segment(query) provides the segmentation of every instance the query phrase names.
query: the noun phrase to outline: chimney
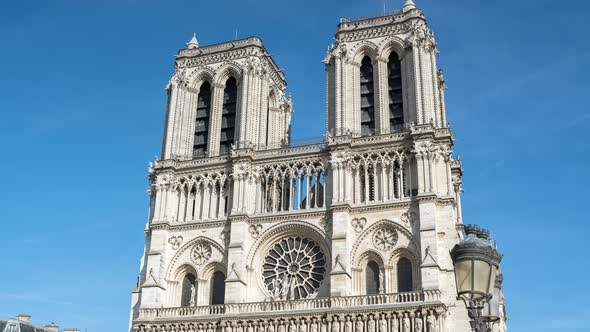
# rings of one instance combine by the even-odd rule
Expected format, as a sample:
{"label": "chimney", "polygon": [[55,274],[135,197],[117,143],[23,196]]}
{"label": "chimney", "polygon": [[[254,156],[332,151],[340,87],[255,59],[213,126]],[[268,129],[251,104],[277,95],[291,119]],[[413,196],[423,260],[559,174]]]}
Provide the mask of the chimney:
{"label": "chimney", "polygon": [[59,327],[52,322],[52,323],[45,326],[46,329],[53,332],[59,332]]}
{"label": "chimney", "polygon": [[16,316],[16,319],[26,323],[30,323],[31,321],[31,315],[30,315],[23,313]]}

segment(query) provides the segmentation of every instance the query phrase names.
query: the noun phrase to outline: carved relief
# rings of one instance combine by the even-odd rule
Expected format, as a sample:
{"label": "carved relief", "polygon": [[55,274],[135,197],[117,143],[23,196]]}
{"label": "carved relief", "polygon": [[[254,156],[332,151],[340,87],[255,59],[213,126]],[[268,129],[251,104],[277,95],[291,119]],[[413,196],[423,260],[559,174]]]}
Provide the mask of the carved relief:
{"label": "carved relief", "polygon": [[253,224],[255,225],[250,225],[248,229],[249,232],[254,239],[258,238],[259,235],[263,228],[261,224]]}
{"label": "carved relief", "polygon": [[211,256],[212,251],[210,245],[204,242],[200,242],[196,244],[195,245],[191,252],[191,258],[194,263],[198,265],[202,265],[206,263],[209,259]]}
{"label": "carved relief", "polygon": [[408,226],[410,226],[414,224],[417,220],[417,214],[414,212],[409,211],[404,213],[403,213],[400,218],[402,222]]}
{"label": "carved relief", "polygon": [[169,244],[171,244],[172,249],[175,250],[179,248],[183,241],[183,237],[179,235],[180,236],[173,236],[168,240]]}
{"label": "carved relief", "polygon": [[356,218],[352,219],[351,223],[355,231],[358,233],[362,232],[367,222],[366,218]]}
{"label": "carved relief", "polygon": [[384,251],[392,249],[397,243],[398,239],[398,234],[396,230],[390,227],[386,226],[382,226],[376,230],[373,235],[373,243],[376,248]]}

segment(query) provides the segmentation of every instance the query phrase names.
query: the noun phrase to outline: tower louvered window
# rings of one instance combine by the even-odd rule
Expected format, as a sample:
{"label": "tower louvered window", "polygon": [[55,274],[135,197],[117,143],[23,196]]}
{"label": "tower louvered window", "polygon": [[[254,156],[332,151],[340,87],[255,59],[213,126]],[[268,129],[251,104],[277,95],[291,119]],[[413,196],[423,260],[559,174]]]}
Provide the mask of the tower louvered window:
{"label": "tower louvered window", "polygon": [[209,119],[211,108],[211,88],[210,83],[206,82],[201,85],[198,97],[196,117],[195,130],[193,149],[193,157],[206,157],[209,131]]}
{"label": "tower louvered window", "polygon": [[360,103],[361,109],[361,136],[372,135],[375,133],[375,115],[374,92],[373,66],[370,57],[364,57],[361,63],[360,72],[360,91],[361,99]]}
{"label": "tower louvered window", "polygon": [[237,104],[237,83],[234,77],[230,77],[227,82],[224,90],[222,116],[220,142],[220,154],[224,154],[229,153],[231,147],[234,143],[236,110]]}
{"label": "tower louvered window", "polygon": [[401,74],[401,63],[398,55],[394,52],[392,52],[389,57],[388,64],[388,82],[389,104],[389,114],[390,130],[391,132],[402,129],[404,124],[403,111],[402,77]]}

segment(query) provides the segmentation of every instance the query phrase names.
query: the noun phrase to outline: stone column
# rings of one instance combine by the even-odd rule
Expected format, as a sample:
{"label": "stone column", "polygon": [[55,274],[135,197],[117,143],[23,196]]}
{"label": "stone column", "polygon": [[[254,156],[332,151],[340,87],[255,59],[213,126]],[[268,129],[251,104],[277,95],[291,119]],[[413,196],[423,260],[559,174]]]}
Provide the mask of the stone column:
{"label": "stone column", "polygon": [[389,119],[389,102],[388,79],[388,58],[378,57],[373,61],[375,92],[375,106],[376,134],[385,134],[390,132]]}
{"label": "stone column", "polygon": [[209,130],[208,153],[208,157],[219,156],[220,142],[221,125],[222,117],[223,99],[225,86],[224,84],[214,83],[212,87],[213,89],[212,94],[212,98],[211,105],[212,103]]}

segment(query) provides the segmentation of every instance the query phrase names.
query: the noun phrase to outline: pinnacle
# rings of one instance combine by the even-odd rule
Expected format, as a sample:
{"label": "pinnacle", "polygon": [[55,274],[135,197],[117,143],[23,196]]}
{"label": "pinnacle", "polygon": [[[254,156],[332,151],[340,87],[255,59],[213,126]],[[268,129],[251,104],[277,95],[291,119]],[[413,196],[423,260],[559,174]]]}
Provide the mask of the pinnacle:
{"label": "pinnacle", "polygon": [[416,8],[416,6],[413,0],[406,0],[406,1],[403,8],[403,12],[406,12]]}
{"label": "pinnacle", "polygon": [[198,41],[196,37],[196,33],[194,33],[192,39],[186,44],[188,49],[192,49],[200,47]]}

